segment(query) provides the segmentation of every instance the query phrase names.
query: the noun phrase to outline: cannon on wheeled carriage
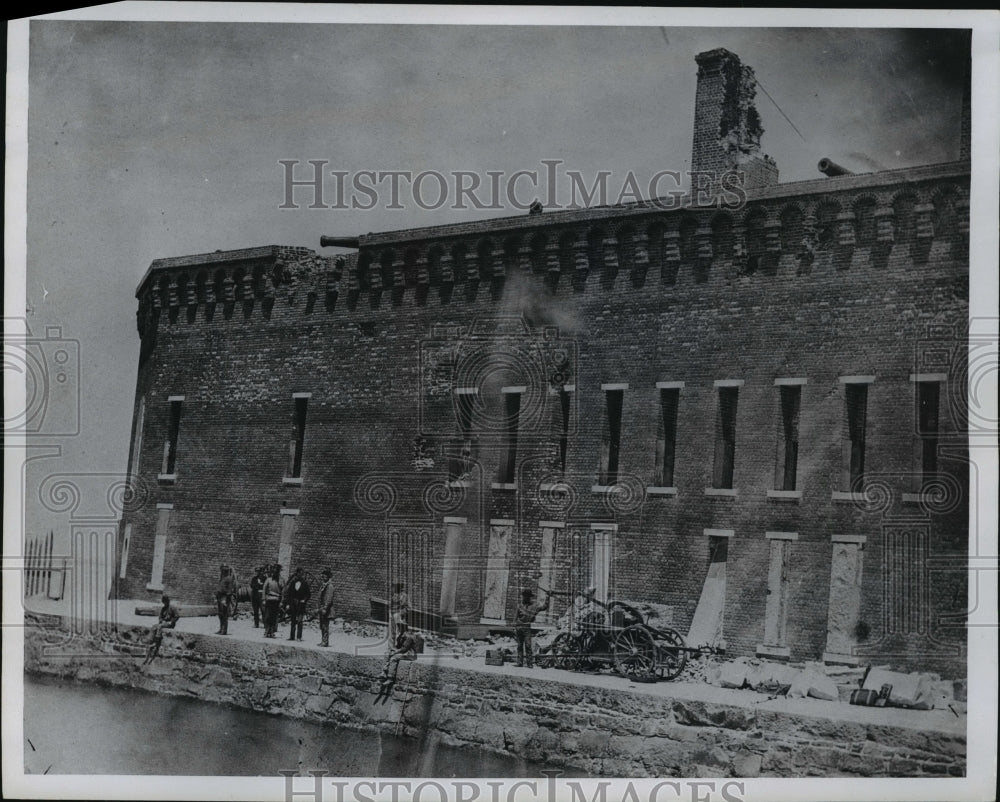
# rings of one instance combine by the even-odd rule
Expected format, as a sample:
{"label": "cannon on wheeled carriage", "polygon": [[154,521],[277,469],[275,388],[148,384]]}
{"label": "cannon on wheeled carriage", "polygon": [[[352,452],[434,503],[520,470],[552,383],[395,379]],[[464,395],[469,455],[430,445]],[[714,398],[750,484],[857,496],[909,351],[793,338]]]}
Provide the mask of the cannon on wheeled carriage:
{"label": "cannon on wheeled carriage", "polygon": [[689,653],[700,653],[702,649],[693,649],[686,646],[683,637],[673,629],[651,626],[639,610],[623,602],[611,601],[606,604],[594,603],[605,608],[603,613],[596,610],[587,613],[566,632],[559,633],[549,646],[539,650],[536,662],[540,667],[560,667],[572,670],[598,670],[610,666],[623,676],[633,680],[650,682],[662,679],[673,680],[683,672]]}

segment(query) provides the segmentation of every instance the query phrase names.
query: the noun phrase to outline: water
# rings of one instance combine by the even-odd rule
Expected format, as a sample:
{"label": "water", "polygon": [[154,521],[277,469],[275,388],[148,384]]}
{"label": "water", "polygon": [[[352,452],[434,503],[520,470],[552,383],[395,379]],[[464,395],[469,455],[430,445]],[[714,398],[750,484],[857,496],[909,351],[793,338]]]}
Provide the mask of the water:
{"label": "water", "polygon": [[25,675],[24,682],[25,773],[72,774],[234,776],[277,776],[280,770],[307,771],[325,769],[333,776],[394,777],[540,777],[543,765],[471,748],[462,748],[296,720],[197,700],[159,695],[138,690],[97,686],[53,678]]}

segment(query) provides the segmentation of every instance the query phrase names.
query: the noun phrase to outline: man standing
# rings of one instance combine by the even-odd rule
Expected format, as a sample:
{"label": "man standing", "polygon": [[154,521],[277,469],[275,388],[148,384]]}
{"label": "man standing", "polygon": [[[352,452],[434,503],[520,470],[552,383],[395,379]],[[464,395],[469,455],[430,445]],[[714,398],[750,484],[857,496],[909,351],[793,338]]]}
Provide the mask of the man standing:
{"label": "man standing", "polygon": [[220,578],[218,588],[216,592],[217,607],[220,627],[216,634],[227,635],[229,611],[235,591],[235,578],[232,573],[232,569],[225,565],[220,565]]}
{"label": "man standing", "polygon": [[334,597],[334,590],[332,580],[332,573],[329,568],[325,568],[321,573],[325,580],[320,593],[318,611],[320,625],[321,639],[319,646],[325,647],[329,647],[329,624],[332,612]]}
{"label": "man standing", "polygon": [[162,605],[159,615],[157,624],[153,626],[150,632],[149,645],[143,665],[149,664],[159,652],[163,636],[163,629],[174,629],[180,616],[176,607],[172,605],[168,596],[165,593],[162,597]]}
{"label": "man standing", "polygon": [[276,636],[280,603],[281,603],[282,591],[280,580],[280,566],[274,566],[271,571],[270,577],[265,581],[263,589],[264,605],[264,615],[265,637],[272,638]]}
{"label": "man standing", "polygon": [[289,640],[302,640],[303,622],[306,606],[311,594],[309,586],[305,579],[302,568],[297,568],[286,586],[285,599],[288,610],[290,622],[290,633]]}
{"label": "man standing", "polygon": [[541,589],[546,595],[544,602],[534,603],[534,594],[529,588],[522,591],[522,602],[517,608],[515,618],[515,634],[517,642],[517,655],[516,666],[520,667],[527,663],[528,668],[533,668],[533,632],[531,628],[537,614],[548,606],[550,598],[546,590]]}
{"label": "man standing", "polygon": [[264,567],[262,566],[257,569],[255,576],[250,581],[251,602],[254,620],[254,627],[259,629],[263,602],[263,588],[267,578]]}

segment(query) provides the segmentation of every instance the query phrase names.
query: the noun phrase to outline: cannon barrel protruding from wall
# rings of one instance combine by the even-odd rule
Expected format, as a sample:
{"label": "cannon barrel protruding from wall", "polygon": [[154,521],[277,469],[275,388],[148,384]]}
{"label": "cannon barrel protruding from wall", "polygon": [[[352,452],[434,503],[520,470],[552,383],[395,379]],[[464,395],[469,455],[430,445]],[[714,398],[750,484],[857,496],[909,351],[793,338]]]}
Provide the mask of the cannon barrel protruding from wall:
{"label": "cannon barrel protruding from wall", "polygon": [[339,237],[323,235],[319,238],[321,247],[332,247],[359,248],[359,237]]}
{"label": "cannon barrel protruding from wall", "polygon": [[853,174],[853,172],[825,157],[818,162],[818,167],[819,171],[830,177]]}

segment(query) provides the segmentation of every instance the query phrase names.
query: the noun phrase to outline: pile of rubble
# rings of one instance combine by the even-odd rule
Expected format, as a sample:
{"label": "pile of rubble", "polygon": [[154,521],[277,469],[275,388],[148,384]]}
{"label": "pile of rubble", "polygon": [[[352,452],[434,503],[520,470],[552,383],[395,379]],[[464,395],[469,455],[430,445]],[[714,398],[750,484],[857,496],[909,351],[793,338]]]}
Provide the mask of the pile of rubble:
{"label": "pile of rubble", "polygon": [[359,637],[368,638],[384,638],[387,633],[386,625],[366,622],[351,621],[349,622],[342,618],[336,618],[333,622],[334,627],[339,626],[343,632],[353,634]]}
{"label": "pile of rubble", "polygon": [[[837,666],[814,662],[789,663],[749,657],[720,660],[710,655],[689,660],[679,681],[710,684],[722,688],[752,690],[774,698],[779,697],[826,700],[875,706],[899,707],[922,710],[949,709],[958,716],[967,712],[965,683],[944,680],[938,674],[917,672],[905,673],[891,670],[890,666]],[[486,640],[462,640],[438,633],[424,633],[424,649],[439,656],[485,658],[488,651],[503,654],[505,661],[513,661],[516,651],[516,640],[511,636],[495,635]],[[385,637],[385,625],[337,619],[333,622],[347,632],[363,637]],[[559,633],[559,629],[549,629],[538,634],[534,640],[535,654],[543,653]],[[666,608],[662,610],[642,610],[659,618],[668,619],[672,610]],[[858,694],[859,690],[871,693]]]}
{"label": "pile of rubble", "polygon": [[782,663],[745,657],[741,657],[715,664],[693,662],[692,666],[702,674],[704,681],[723,688],[749,689],[775,697],[808,698],[874,706],[900,707],[920,710],[947,709],[958,715],[966,712],[964,684],[942,679],[938,674],[918,672],[905,673],[891,670],[889,666],[870,666],[852,667],[828,665],[816,662]]}

